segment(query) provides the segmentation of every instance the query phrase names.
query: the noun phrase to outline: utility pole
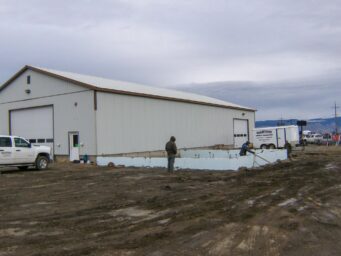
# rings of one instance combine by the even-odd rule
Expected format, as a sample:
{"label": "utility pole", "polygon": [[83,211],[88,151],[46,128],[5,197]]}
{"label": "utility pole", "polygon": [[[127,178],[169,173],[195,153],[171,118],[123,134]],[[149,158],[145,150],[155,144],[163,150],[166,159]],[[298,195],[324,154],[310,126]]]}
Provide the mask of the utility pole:
{"label": "utility pole", "polygon": [[335,120],[335,132],[336,136],[338,133],[338,129],[337,114],[337,109],[340,107],[336,105],[336,101],[333,107],[334,108]]}
{"label": "utility pole", "polygon": [[283,126],[284,124],[283,118],[282,115],[279,122],[277,122],[277,126]]}

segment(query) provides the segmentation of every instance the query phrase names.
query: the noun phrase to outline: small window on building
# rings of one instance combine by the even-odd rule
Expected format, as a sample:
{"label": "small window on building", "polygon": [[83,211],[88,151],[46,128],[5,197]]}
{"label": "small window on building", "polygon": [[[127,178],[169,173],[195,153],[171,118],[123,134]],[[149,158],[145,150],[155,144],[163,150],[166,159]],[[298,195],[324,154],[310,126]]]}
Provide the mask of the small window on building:
{"label": "small window on building", "polygon": [[32,143],[36,143],[36,139],[29,139],[29,142]]}
{"label": "small window on building", "polygon": [[78,147],[79,143],[79,138],[78,134],[74,134],[76,135],[73,135],[73,147]]}
{"label": "small window on building", "polygon": [[37,139],[37,143],[45,143],[45,139]]}
{"label": "small window on building", "polygon": [[27,76],[27,84],[30,84],[31,82],[31,77],[29,76]]}
{"label": "small window on building", "polygon": [[54,140],[52,139],[46,139],[46,143],[53,143]]}
{"label": "small window on building", "polygon": [[0,137],[0,147],[12,147],[12,145],[11,138],[7,137]]}

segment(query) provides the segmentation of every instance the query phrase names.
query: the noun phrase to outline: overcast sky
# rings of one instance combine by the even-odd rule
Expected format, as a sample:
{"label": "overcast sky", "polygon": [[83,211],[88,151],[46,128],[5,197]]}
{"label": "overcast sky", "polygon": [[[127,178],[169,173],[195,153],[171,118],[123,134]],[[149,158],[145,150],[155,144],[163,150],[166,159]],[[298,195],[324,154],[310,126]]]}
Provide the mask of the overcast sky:
{"label": "overcast sky", "polygon": [[[243,89],[245,98],[252,99],[252,107],[258,108],[257,118],[262,119],[292,116],[300,118],[315,116],[332,116],[332,111],[330,107],[335,101],[340,103],[341,71],[341,0],[316,1],[312,0],[125,0],[60,0],[56,1],[38,0],[0,0],[0,84],[26,64],[158,86],[165,86],[169,87],[190,84],[194,86],[211,88],[213,82],[235,82],[257,86],[250,89]],[[296,86],[303,89],[302,101],[311,101],[310,93],[315,93],[313,98],[323,95],[323,100],[314,102],[314,106],[304,109],[293,102],[292,93],[286,93],[286,89],[294,91]],[[248,101],[240,100],[240,95],[230,100],[238,104]],[[268,104],[270,97],[275,98],[275,93],[281,93],[278,101],[273,100]],[[280,105],[284,113],[277,113]],[[314,88],[307,94],[309,86]]]}

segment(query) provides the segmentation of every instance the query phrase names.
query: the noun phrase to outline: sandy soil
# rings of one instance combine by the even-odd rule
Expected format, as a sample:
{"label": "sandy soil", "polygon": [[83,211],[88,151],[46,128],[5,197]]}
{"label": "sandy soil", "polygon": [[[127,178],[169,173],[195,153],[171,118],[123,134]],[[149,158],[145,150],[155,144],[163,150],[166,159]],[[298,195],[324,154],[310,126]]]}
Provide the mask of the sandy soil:
{"label": "sandy soil", "polygon": [[127,169],[103,168],[72,164],[56,164],[46,171],[29,171],[3,170],[0,176],[0,255],[133,255],[257,255],[261,256],[290,255],[304,256],[319,255],[341,255],[341,150],[335,148],[315,147],[302,152],[296,152],[293,160],[262,168],[231,173],[225,172],[181,171],[169,174],[163,169]]}

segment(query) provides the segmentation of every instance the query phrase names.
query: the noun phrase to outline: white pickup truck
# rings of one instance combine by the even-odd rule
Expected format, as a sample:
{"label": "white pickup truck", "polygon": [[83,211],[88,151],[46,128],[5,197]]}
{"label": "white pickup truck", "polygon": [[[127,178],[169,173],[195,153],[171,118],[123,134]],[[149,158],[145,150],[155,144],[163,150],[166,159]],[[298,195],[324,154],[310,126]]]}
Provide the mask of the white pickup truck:
{"label": "white pickup truck", "polygon": [[51,148],[46,146],[32,146],[26,139],[16,136],[12,136],[0,135],[0,167],[13,166],[23,170],[27,169],[29,166],[33,166],[40,170],[47,168],[50,161],[51,152]]}

